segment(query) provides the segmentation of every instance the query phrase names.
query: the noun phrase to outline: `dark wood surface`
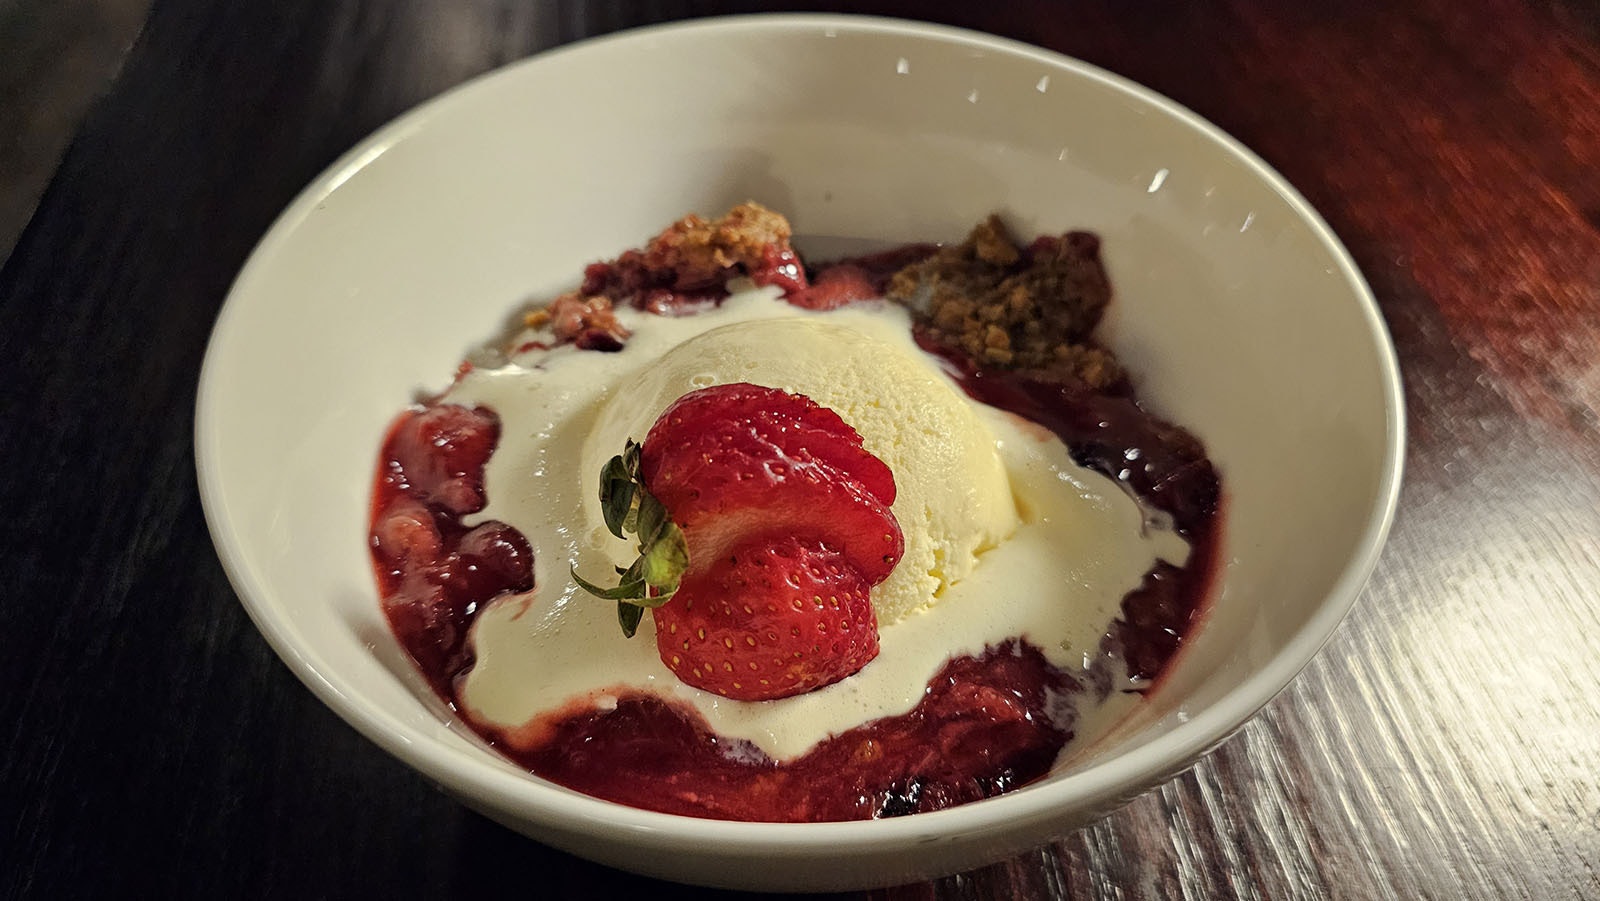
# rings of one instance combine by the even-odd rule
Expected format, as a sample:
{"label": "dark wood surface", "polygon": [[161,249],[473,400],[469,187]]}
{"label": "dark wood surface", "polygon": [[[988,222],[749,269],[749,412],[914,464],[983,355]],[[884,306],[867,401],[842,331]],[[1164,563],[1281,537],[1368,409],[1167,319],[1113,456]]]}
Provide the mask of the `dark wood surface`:
{"label": "dark wood surface", "polygon": [[[1400,351],[1410,408],[1409,472],[1392,541],[1358,608],[1318,660],[1260,717],[1190,772],[1057,844],[971,874],[874,894],[883,898],[1600,898],[1600,353],[1600,9],[1587,3],[1431,0],[1394,4],[1060,2],[938,3],[906,0],[835,7],[939,20],[1033,42],[1105,66],[1177,99],[1249,144],[1297,185],[1343,237],[1372,284]],[[393,115],[471,76],[562,42],[653,21],[775,7],[771,3],[274,0],[268,2],[0,0],[0,581],[0,894],[10,897],[311,897],[328,896],[735,897],[658,883],[599,867],[537,845],[469,813],[346,727],[292,678],[246,619],[211,548],[197,497],[190,439],[196,376],[209,328],[233,276],[278,209],[336,155]]]}

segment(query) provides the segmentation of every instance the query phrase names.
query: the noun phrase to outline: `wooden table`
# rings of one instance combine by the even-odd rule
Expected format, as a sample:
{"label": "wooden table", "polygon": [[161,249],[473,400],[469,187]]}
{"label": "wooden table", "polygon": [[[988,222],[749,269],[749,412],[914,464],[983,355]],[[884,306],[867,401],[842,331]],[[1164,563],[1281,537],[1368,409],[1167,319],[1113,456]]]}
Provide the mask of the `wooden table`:
{"label": "wooden table", "polygon": [[[1325,651],[1274,704],[1194,770],[1057,844],[968,875],[873,894],[885,898],[1600,898],[1600,496],[1600,10],[1577,0],[1429,0],[1357,10],[1341,3],[930,2],[839,3],[839,7],[971,26],[1059,50],[1133,78],[1199,112],[1259,152],[1322,210],[1370,279],[1400,351],[1411,417],[1407,480],[1393,537],[1361,603]],[[288,673],[246,619],[210,546],[196,491],[190,434],[197,373],[208,331],[233,276],[278,209],[340,152],[392,116],[471,76],[565,41],[664,19],[776,7],[764,2],[525,2],[482,0],[204,2],[148,0],[0,0],[0,217],[0,378],[0,731],[0,888],[6,896],[275,897],[360,896],[705,897],[716,895],[614,872],[529,842],[465,810],[340,722]]]}

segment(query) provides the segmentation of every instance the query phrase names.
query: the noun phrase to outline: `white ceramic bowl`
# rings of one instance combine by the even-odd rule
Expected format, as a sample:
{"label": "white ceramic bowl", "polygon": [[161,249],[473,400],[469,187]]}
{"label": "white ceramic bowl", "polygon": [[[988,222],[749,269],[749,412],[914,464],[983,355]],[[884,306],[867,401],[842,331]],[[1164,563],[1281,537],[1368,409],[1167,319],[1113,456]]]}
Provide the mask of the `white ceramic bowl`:
{"label": "white ceramic bowl", "polygon": [[[384,748],[493,818],[555,847],[645,874],[727,887],[824,890],[890,884],[971,868],[1041,843],[1106,812],[1193,763],[1287,685],[1335,629],[1369,574],[1393,513],[1402,461],[1402,402],[1393,352],[1364,281],[1326,225],[1282,179],[1229,137],[1171,102],[1103,71],[1033,47],[948,28],[851,17],[755,17],[649,29],[583,43],[514,65],[446,94],[379,130],[317,179],[281,216],[239,276],[213,333],[198,397],[197,460],[206,513],[220,555],[250,615],[295,673],[335,711]],[[906,819],[834,824],[742,824],[666,816],[603,802],[542,782],[495,756],[450,717],[410,668],[380,615],[364,540],[372,471],[384,426],[418,388],[442,388],[464,352],[494,332],[521,300],[571,287],[586,262],[615,255],[691,209],[712,214],[751,197],[789,214],[799,233],[895,241],[957,239],[987,211],[1000,209],[1022,233],[1095,229],[1118,294],[1106,328],[1149,404],[1199,433],[1223,472],[1229,497],[1224,562],[1214,608],[1144,710],[1088,760],[1005,797]]]}

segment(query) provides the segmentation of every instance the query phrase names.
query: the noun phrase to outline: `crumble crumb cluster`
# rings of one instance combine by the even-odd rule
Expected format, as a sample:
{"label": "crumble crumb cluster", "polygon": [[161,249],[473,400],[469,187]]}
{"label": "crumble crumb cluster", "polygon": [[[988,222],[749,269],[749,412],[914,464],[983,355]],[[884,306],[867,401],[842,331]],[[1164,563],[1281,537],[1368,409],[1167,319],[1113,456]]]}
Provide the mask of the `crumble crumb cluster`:
{"label": "crumble crumb cluster", "polygon": [[777,284],[787,290],[804,287],[802,272],[790,246],[790,225],[785,217],[752,201],[734,207],[721,218],[710,221],[690,213],[655,236],[644,248],[627,250],[614,261],[591,264],[586,270],[583,286],[524,316],[525,325],[531,329],[549,328],[557,343],[573,343],[583,349],[614,351],[621,348],[630,334],[615,317],[617,305],[630,305],[659,314],[674,314],[697,302],[726,296],[728,280],[745,277],[759,284]]}
{"label": "crumble crumb cluster", "polygon": [[926,259],[903,268],[889,280],[886,296],[913,309],[930,338],[961,350],[981,366],[1073,376],[1096,390],[1112,387],[1124,379],[1124,371],[1109,351],[1092,341],[1091,335],[1111,297],[1110,285],[1099,259],[1099,240],[1092,234],[1074,231],[1059,237],[1042,237],[1025,249],[1017,245],[998,216],[992,215],[977,226],[963,243],[943,247]]}
{"label": "crumble crumb cluster", "polygon": [[617,319],[612,300],[604,295],[587,296],[579,292],[570,292],[558,297],[547,306],[531,311],[524,316],[524,323],[528,328],[537,329],[548,326],[558,343],[574,343],[582,349],[618,350],[631,334]]}
{"label": "crumble crumb cluster", "polygon": [[962,243],[943,247],[913,246],[908,266],[897,260],[880,269],[857,262],[819,269],[818,281],[809,285],[790,244],[791,226],[784,216],[754,202],[745,202],[712,221],[691,213],[674,223],[643,247],[586,268],[584,285],[524,317],[528,328],[548,328],[557,343],[572,343],[584,349],[619,350],[629,336],[614,312],[621,304],[668,315],[726,296],[731,278],[783,287],[791,303],[811,309],[828,309],[846,302],[880,295],[908,306],[918,318],[920,330],[931,340],[962,352],[980,367],[1024,371],[1049,379],[1080,381],[1092,390],[1109,390],[1124,383],[1126,373],[1110,352],[1091,338],[1112,293],[1099,256],[1099,238],[1085,231],[1042,237],[1025,247],[1018,245],[996,214],[979,223]]}
{"label": "crumble crumb cluster", "polygon": [[730,274],[756,273],[767,261],[770,247],[788,249],[791,235],[790,224],[784,216],[754,202],[747,202],[734,207],[720,219],[708,221],[695,214],[685,216],[653,239],[643,251],[643,264],[650,270],[675,273],[674,289],[694,290],[724,282]]}

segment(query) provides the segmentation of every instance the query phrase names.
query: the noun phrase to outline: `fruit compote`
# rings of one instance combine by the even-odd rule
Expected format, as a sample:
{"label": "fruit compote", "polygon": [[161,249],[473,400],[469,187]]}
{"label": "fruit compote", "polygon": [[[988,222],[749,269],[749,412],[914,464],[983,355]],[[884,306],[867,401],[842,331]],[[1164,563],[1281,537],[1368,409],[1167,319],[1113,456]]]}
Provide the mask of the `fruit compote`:
{"label": "fruit compote", "polygon": [[[1075,233],[1017,248],[992,219],[961,246],[922,245],[806,269],[757,209],[738,223],[680,223],[646,248],[587,270],[584,288],[531,315],[529,324],[547,327],[552,345],[570,344],[587,354],[616,351],[631,337],[612,312],[622,306],[681,316],[720,302],[737,276],[777,287],[800,308],[833,310],[886,295],[913,308],[917,343],[949,361],[949,370],[972,399],[1019,416],[1056,435],[1079,464],[1118,482],[1156,521],[1189,542],[1186,562],[1157,561],[1123,597],[1117,615],[1082,667],[1063,667],[1021,635],[948,659],[910,710],[836,733],[795,756],[777,759],[750,741],[718,734],[693,708],[663,694],[626,687],[573,701],[514,728],[495,724],[462,703],[462,685],[476,663],[470,627],[486,606],[533,591],[535,553],[519,530],[495,520],[467,524],[485,505],[484,469],[500,437],[500,420],[493,410],[434,402],[401,414],[384,443],[373,501],[371,544],[388,621],[430,684],[483,738],[534,774],[593,796],[645,809],[695,816],[761,821],[823,821],[895,816],[943,808],[1000,794],[1046,775],[1079,731],[1081,713],[1115,694],[1147,692],[1171,661],[1203,608],[1219,550],[1219,479],[1196,438],[1140,407],[1126,372],[1089,336],[1109,295],[1093,236]],[[1061,311],[1040,325],[1039,305],[1065,296]]]}

